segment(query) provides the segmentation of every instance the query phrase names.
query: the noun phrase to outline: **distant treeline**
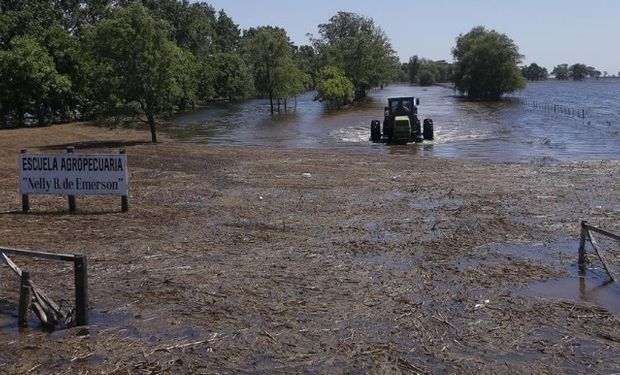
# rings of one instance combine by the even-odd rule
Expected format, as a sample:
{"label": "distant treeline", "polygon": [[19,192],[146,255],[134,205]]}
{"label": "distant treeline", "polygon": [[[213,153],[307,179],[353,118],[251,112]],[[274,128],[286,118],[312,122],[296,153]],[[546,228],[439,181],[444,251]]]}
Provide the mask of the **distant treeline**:
{"label": "distant treeline", "polygon": [[[433,61],[413,55],[408,62],[402,64],[398,79],[401,82],[407,82],[423,86],[427,86],[437,83],[453,82],[453,76],[455,67],[455,63],[449,63],[444,60]],[[550,74],[546,68],[534,63],[520,67],[521,72],[524,78],[530,81],[537,81],[546,80],[552,77],[558,80],[583,80],[587,78],[593,78],[597,79],[602,78],[615,77],[615,75],[609,75],[607,71],[602,72],[593,67],[578,63],[570,66],[567,64],[560,64],[556,66]]]}
{"label": "distant treeline", "polygon": [[155,117],[187,108],[199,102],[220,99],[232,100],[253,97],[269,98],[273,113],[275,101],[293,97],[309,89],[317,89],[317,98],[339,106],[364,97],[369,89],[396,80],[401,66],[388,37],[371,19],[342,11],[318,27],[319,32],[308,45],[298,46],[291,42],[285,30],[270,25],[242,30],[223,10],[217,11],[207,3],[182,0],[78,0],[68,1],[34,0],[24,1],[0,0],[0,126],[44,125],[55,122],[139,116],[151,126],[153,140],[156,140]]}

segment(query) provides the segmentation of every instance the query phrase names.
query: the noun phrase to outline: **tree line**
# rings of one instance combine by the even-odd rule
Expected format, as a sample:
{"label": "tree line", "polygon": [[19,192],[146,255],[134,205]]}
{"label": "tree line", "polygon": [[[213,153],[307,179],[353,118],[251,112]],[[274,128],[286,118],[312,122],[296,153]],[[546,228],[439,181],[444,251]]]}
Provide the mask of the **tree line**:
{"label": "tree line", "polygon": [[598,79],[602,77],[606,78],[610,76],[607,71],[602,72],[591,66],[579,63],[574,64],[569,66],[568,64],[560,64],[555,66],[550,74],[546,68],[540,66],[535,63],[530,64],[521,68],[523,76],[530,81],[548,80],[551,76],[558,80],[567,80],[571,79],[577,81],[583,80],[587,78],[593,78]]}
{"label": "tree line", "polygon": [[155,118],[185,109],[203,101],[243,99],[253,97],[269,98],[272,113],[276,110],[273,104],[316,88],[316,98],[340,106],[365,97],[369,89],[393,81],[399,70],[399,63],[388,37],[371,19],[353,13],[339,12],[323,24],[318,25],[319,32],[308,45],[296,46],[283,28],[264,26],[242,30],[223,10],[217,11],[206,2],[190,2],[186,0],[38,0],[24,1],[0,0],[0,126],[44,125],[57,122],[138,116],[150,126],[153,142],[157,141]]}

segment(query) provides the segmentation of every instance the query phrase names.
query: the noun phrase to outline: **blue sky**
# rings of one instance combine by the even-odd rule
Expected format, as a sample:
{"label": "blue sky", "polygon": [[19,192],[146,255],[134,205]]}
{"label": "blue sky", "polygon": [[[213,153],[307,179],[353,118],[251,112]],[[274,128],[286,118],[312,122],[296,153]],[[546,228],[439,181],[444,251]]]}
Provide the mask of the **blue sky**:
{"label": "blue sky", "polygon": [[205,0],[218,10],[223,8],[241,28],[264,25],[282,26],[297,45],[308,43],[306,33],[317,34],[317,24],[325,22],[339,10],[354,12],[370,17],[388,34],[397,53],[404,62],[413,54],[436,60],[441,59],[451,61],[450,51],[458,34],[469,31],[474,26],[481,25],[505,33],[517,43],[526,63],[536,62],[550,69],[560,63],[584,63],[616,75],[620,70],[620,0],[521,0],[517,1],[481,0],[318,0],[300,1],[278,0]]}

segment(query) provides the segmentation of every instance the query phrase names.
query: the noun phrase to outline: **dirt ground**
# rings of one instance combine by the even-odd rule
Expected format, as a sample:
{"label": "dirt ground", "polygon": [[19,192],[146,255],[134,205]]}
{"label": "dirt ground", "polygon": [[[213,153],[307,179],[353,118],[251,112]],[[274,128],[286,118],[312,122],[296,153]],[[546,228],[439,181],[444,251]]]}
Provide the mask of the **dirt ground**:
{"label": "dirt ground", "polygon": [[[542,297],[523,292],[531,281],[574,276],[580,220],[620,233],[620,161],[516,164],[321,150],[289,150],[182,144],[169,140],[153,146],[146,132],[104,129],[76,124],[45,128],[0,131],[0,246],[88,255],[91,326],[42,333],[33,317],[30,329],[16,330],[17,277],[0,264],[0,373],[7,374],[403,374],[426,373],[620,373],[620,316],[592,303]],[[21,214],[17,184],[16,157],[22,147],[38,152],[62,152],[67,144],[75,144],[80,153],[128,151],[130,172],[130,212],[120,213],[120,197],[78,198],[78,214],[68,214],[65,196],[32,196],[30,214]],[[33,280],[68,308],[72,306],[72,265],[47,261],[35,262],[14,256],[13,261],[31,272]],[[536,249],[534,253],[506,252],[506,247]]]}

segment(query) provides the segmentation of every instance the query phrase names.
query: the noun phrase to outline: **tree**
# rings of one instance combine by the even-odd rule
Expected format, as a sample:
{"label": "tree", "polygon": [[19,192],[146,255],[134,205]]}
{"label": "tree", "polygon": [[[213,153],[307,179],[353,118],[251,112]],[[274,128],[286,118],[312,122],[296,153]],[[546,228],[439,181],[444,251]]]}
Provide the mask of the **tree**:
{"label": "tree", "polygon": [[311,45],[302,45],[294,48],[293,53],[293,57],[299,67],[307,76],[308,80],[307,85],[308,90],[314,88],[316,83],[316,77],[318,73],[318,60],[317,55],[314,49]]}
{"label": "tree", "polygon": [[527,80],[532,81],[537,81],[544,80],[548,79],[548,72],[546,68],[542,67],[535,63],[533,63],[528,66],[523,66],[521,69],[522,74]]}
{"label": "tree", "polygon": [[420,67],[420,64],[419,59],[417,55],[413,55],[415,56],[410,57],[408,66],[409,80],[410,83],[417,83],[418,71]]}
{"label": "tree", "polygon": [[245,98],[251,95],[253,91],[252,77],[251,73],[244,60],[238,54],[232,53],[218,53],[213,57],[214,65],[214,89],[216,97],[225,98],[231,100],[235,98]]}
{"label": "tree", "polygon": [[429,86],[433,84],[437,81],[438,72],[432,63],[428,63],[424,64],[421,64],[417,76],[417,83],[421,86]]}
{"label": "tree", "polygon": [[13,114],[19,127],[24,125],[26,114],[35,115],[39,124],[48,124],[57,110],[57,99],[66,95],[70,89],[70,82],[68,78],[58,73],[53,60],[46,50],[42,47],[31,37],[17,36],[12,39],[7,50],[0,50],[0,108],[1,120],[8,114]]}
{"label": "tree", "polygon": [[586,71],[587,69],[587,75],[592,78],[599,79],[602,74],[600,71],[595,68],[591,66],[587,66]]}
{"label": "tree", "polygon": [[394,76],[399,68],[398,60],[389,40],[383,30],[374,24],[373,20],[353,13],[345,12],[339,12],[326,23],[318,26],[321,38],[314,40],[315,48],[321,56],[323,66],[331,65],[340,68],[355,87],[357,99],[365,98],[367,90],[385,83]]}
{"label": "tree", "polygon": [[555,78],[557,80],[568,80],[569,76],[569,71],[568,64],[560,64],[555,67],[551,73]]}
{"label": "tree", "polygon": [[[166,22],[159,24],[165,29],[168,36],[180,47],[189,51],[201,60],[215,53],[217,48],[214,42],[218,39],[216,28],[216,12],[213,7],[205,2],[195,2],[191,3],[186,0],[143,0],[138,2],[143,4],[147,8],[154,19],[162,20]],[[136,4],[136,0],[123,0],[129,7]]]}
{"label": "tree", "polygon": [[98,87],[106,87],[106,97],[95,91],[96,101],[117,106],[126,106],[137,105],[145,116],[149,125],[153,142],[157,142],[155,116],[164,112],[169,112],[184,105],[193,98],[196,84],[193,77],[196,71],[195,57],[191,53],[181,49],[165,37],[166,26],[153,18],[143,6],[133,3],[127,7],[115,9],[112,16],[96,25],[88,35],[88,46],[95,69],[94,84]]}
{"label": "tree", "polygon": [[274,110],[273,99],[277,97],[276,88],[284,83],[278,81],[284,76],[277,76],[277,72],[286,64],[291,60],[291,50],[289,40],[284,29],[269,27],[261,27],[251,31],[246,42],[246,60],[252,63],[256,90],[261,94],[269,98],[270,103],[271,113],[273,116]]}
{"label": "tree", "polygon": [[305,91],[309,79],[308,75],[303,72],[292,59],[286,59],[282,65],[276,70],[276,84],[274,90],[274,95],[278,98],[285,99],[285,111],[286,109],[286,99],[299,95]]}
{"label": "tree", "polygon": [[456,41],[456,45],[452,51],[455,61],[454,81],[456,89],[470,99],[479,100],[499,100],[504,93],[508,93],[524,87],[526,83],[518,67],[522,57],[519,53],[517,45],[507,36],[493,30],[489,31],[479,25],[466,34],[460,34]]}
{"label": "tree", "polygon": [[235,24],[231,18],[222,10],[220,9],[215,26],[217,47],[218,46],[220,52],[229,53],[235,52],[238,50],[240,43],[240,31],[237,24]]}
{"label": "tree", "polygon": [[584,64],[577,63],[575,64],[570,66],[569,69],[569,74],[570,78],[576,81],[579,81],[585,79],[588,75],[588,67]]}
{"label": "tree", "polygon": [[354,87],[351,81],[347,79],[347,78],[342,70],[333,66],[326,66],[320,70],[317,79],[317,93],[314,99],[320,101],[327,101],[332,106],[339,108],[351,102],[354,98]]}

